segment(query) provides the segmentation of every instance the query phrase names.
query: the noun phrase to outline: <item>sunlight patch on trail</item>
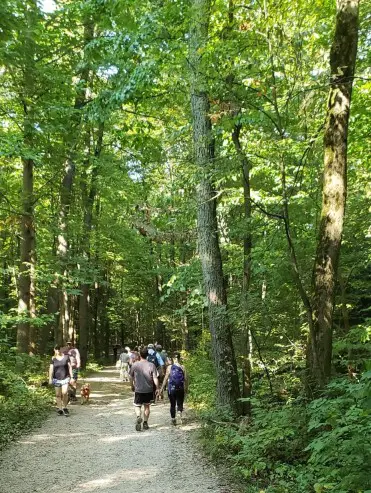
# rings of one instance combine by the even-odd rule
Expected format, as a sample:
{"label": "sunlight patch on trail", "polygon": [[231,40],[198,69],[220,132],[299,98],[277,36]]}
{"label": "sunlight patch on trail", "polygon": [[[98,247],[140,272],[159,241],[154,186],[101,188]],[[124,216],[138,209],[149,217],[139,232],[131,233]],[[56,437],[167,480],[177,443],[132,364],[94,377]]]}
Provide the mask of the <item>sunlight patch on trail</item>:
{"label": "sunlight patch on trail", "polygon": [[[152,468],[147,467],[146,470],[140,468],[132,469],[120,470],[115,473],[83,483],[80,483],[72,493],[77,493],[82,490],[87,491],[99,491],[100,488],[114,487],[123,482],[123,481],[128,482],[129,481],[135,484],[139,479],[150,479],[154,477],[158,471],[157,468],[152,467]],[[131,486],[130,491],[135,492]]]}

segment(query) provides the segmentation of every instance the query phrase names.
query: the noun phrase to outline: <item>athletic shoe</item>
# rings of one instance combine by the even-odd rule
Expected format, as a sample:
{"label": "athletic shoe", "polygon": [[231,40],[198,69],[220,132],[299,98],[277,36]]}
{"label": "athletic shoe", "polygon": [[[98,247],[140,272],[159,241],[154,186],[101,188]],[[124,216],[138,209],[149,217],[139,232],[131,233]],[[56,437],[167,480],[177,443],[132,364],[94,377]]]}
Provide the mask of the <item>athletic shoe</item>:
{"label": "athletic shoe", "polygon": [[148,430],[149,428],[148,423],[149,422],[145,421],[143,423],[143,430]]}
{"label": "athletic shoe", "polygon": [[70,414],[68,409],[66,408],[64,408],[62,412],[63,412],[64,416],[69,416]]}
{"label": "athletic shoe", "polygon": [[57,415],[62,416],[63,414],[63,410],[62,409],[58,409],[57,411]]}
{"label": "athletic shoe", "polygon": [[177,424],[176,419],[174,418],[172,418],[171,421],[174,426]]}
{"label": "athletic shoe", "polygon": [[136,431],[141,431],[141,427],[142,419],[141,417],[137,417],[136,423],[135,427]]}

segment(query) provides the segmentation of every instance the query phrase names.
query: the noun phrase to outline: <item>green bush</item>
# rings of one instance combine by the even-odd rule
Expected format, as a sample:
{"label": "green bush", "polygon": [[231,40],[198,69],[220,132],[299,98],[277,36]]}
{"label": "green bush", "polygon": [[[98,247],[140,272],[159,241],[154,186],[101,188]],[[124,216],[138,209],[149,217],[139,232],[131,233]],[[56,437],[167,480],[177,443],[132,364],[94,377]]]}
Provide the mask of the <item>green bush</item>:
{"label": "green bush", "polygon": [[308,430],[316,435],[306,449],[311,454],[307,465],[316,472],[316,492],[324,491],[347,492],[358,492],[371,489],[371,371],[367,371],[358,382],[344,379],[335,380],[328,385],[325,397],[313,401],[309,407],[310,419]]}
{"label": "green bush", "polygon": [[7,443],[18,436],[24,431],[30,429],[41,422],[50,408],[53,398],[51,391],[46,387],[41,387],[41,382],[47,381],[47,361],[42,358],[32,357],[25,355],[17,355],[11,353],[6,355],[3,354],[0,363],[0,450]]}
{"label": "green bush", "polygon": [[215,373],[212,361],[208,354],[204,351],[200,351],[190,356],[186,357],[186,367],[188,376],[190,383],[187,399],[189,405],[198,411],[206,411],[214,408],[215,404],[215,396],[216,380]]}

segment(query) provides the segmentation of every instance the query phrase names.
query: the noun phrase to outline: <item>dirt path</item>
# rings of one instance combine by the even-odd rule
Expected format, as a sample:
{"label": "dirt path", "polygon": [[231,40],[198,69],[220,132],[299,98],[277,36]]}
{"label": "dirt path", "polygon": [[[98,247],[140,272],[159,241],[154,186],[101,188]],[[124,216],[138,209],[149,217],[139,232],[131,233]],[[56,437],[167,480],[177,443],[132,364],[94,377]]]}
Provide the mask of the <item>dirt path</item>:
{"label": "dirt path", "polygon": [[120,383],[115,368],[106,368],[86,379],[92,385],[91,404],[84,406],[77,404],[70,407],[71,417],[59,417],[53,412],[40,428],[9,447],[0,457],[0,493],[27,493],[60,491],[64,493],[92,492],[107,493],[136,493],[147,491],[154,493],[206,493],[210,491],[217,493],[226,493],[232,491],[226,486],[221,484],[212,465],[208,465],[197,451],[191,439],[195,424],[185,422],[181,427],[175,427],[170,424],[168,403],[152,406],[149,431],[136,432],[131,392],[127,384]]}

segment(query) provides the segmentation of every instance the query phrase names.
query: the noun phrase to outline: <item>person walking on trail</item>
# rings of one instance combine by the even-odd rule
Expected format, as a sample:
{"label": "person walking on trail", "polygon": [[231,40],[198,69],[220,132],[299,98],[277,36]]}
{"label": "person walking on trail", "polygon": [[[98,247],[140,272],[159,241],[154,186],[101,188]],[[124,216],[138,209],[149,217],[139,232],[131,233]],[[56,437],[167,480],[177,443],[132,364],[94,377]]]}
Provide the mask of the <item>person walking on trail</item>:
{"label": "person walking on trail", "polygon": [[129,373],[128,375],[130,358],[128,348],[125,348],[121,354],[120,357],[120,380],[124,382],[128,382],[129,380]]}
{"label": "person walking on trail", "polygon": [[166,369],[169,363],[168,353],[167,352],[164,348],[162,348],[160,354],[162,359],[164,363],[165,368],[165,372],[166,374]]}
{"label": "person walking on trail", "polygon": [[[150,405],[154,398],[154,389],[157,389],[159,385],[157,375],[157,371],[155,365],[147,360],[148,354],[148,347],[144,347],[140,349],[140,361],[135,362],[131,368],[129,374],[134,392],[134,406],[136,417],[136,423],[135,427],[136,431],[141,431],[142,424],[143,422],[143,430],[149,430],[148,422],[150,414]],[[142,407],[144,408],[143,415],[142,414]]]}
{"label": "person walking on trail", "polygon": [[181,363],[181,356],[179,352],[175,352],[174,355],[172,364],[168,366],[164,380],[158,394],[162,393],[167,383],[168,387],[168,394],[170,402],[170,410],[171,420],[173,425],[182,424],[182,415],[184,407],[184,401],[185,395],[188,389],[188,380],[185,368]]}
{"label": "person walking on trail", "polygon": [[[163,368],[163,362],[162,358],[158,355],[154,348],[154,344],[148,344],[148,355],[147,360],[155,365],[157,372],[157,376],[159,379],[160,385],[164,375]],[[155,406],[157,398],[159,398],[159,394],[157,393],[156,392],[156,388],[154,388],[154,401],[153,403]]]}
{"label": "person walking on trail", "polygon": [[136,361],[140,361],[140,355],[138,349],[138,347],[135,347],[133,351],[130,351],[129,347],[128,350],[129,348],[130,360],[130,368]]}
{"label": "person walking on trail", "polygon": [[54,349],[54,356],[51,360],[49,370],[49,384],[54,385],[55,389],[57,405],[57,414],[62,415],[69,416],[69,412],[67,408],[68,402],[68,387],[71,380],[73,383],[73,377],[72,368],[69,356],[61,352],[61,347],[57,345]]}
{"label": "person walking on trail", "polygon": [[72,369],[73,379],[70,384],[73,389],[73,394],[71,400],[75,401],[77,400],[76,396],[78,375],[81,365],[81,359],[79,351],[73,344],[72,341],[67,341],[65,355],[69,356]]}
{"label": "person walking on trail", "polygon": [[148,344],[147,349],[148,347],[148,355],[147,360],[155,365],[157,369],[161,366],[164,366],[164,363],[159,353],[156,351],[155,350],[154,344]]}
{"label": "person walking on trail", "polygon": [[[165,362],[165,361],[162,357],[162,346],[158,344],[157,344],[155,350],[156,348],[156,352],[155,355],[159,364],[157,368],[158,374],[159,384],[161,388],[163,383],[166,371]],[[159,399],[163,400],[163,393],[159,393],[158,398],[159,396]]]}

